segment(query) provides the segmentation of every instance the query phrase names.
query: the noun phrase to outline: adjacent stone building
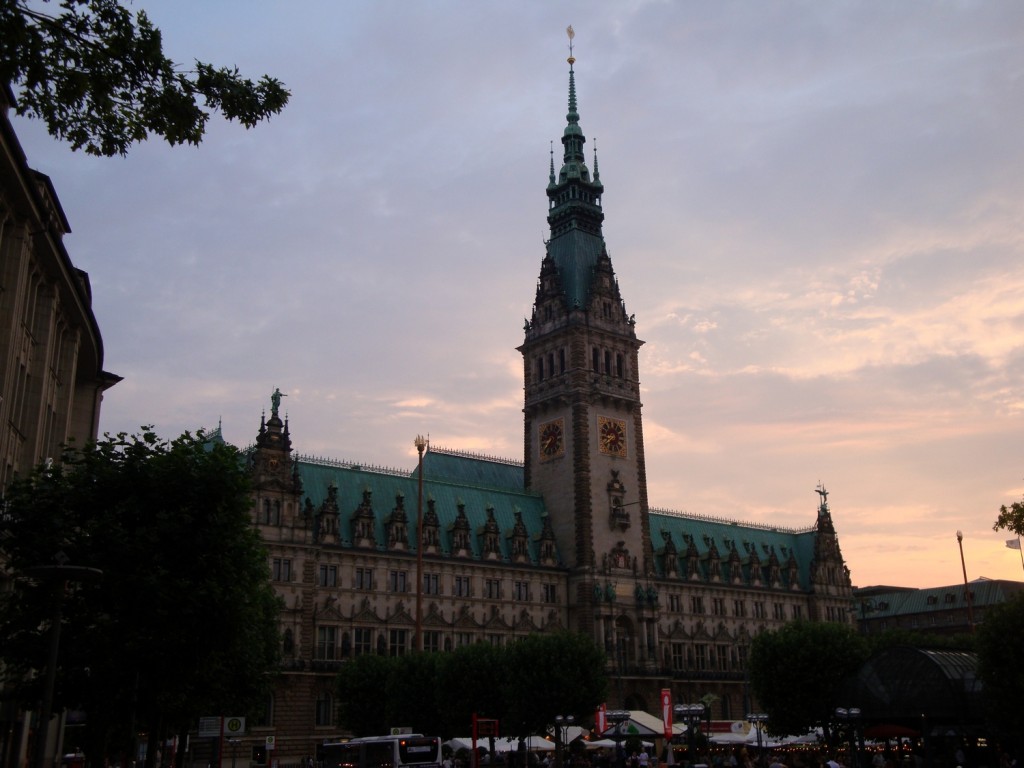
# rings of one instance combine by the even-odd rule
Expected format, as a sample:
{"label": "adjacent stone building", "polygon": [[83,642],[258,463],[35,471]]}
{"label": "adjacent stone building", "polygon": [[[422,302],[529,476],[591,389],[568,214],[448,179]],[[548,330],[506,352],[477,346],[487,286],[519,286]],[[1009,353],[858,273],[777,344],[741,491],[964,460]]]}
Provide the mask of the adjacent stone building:
{"label": "adjacent stone building", "polygon": [[[73,265],[62,239],[71,230],[49,177],[30,168],[8,116],[14,99],[9,87],[0,83],[0,496],[14,477],[27,474],[47,460],[59,461],[64,444],[82,445],[96,438],[103,392],[121,379],[103,369],[103,339],[91,306],[91,290],[88,275]],[[26,757],[31,717],[0,693],[0,765],[23,765]],[[11,576],[0,564],[0,590],[8,590]]]}
{"label": "adjacent stone building", "polygon": [[[739,719],[752,707],[746,673],[747,650],[753,635],[795,619],[853,623],[850,574],[843,561],[824,486],[815,507],[808,504],[808,527],[797,530],[650,508],[648,500],[640,384],[638,321],[628,313],[603,236],[602,186],[595,154],[592,173],[584,157],[572,57],[561,166],[551,159],[547,188],[550,234],[541,264],[532,314],[525,324],[523,345],[524,407],[522,460],[512,461],[426,446],[421,469],[393,470],[315,459],[293,451],[291,425],[279,412],[279,391],[249,453],[255,484],[254,520],[270,549],[272,578],[285,606],[281,615],[284,661],[280,682],[261,720],[250,729],[253,744],[274,735],[275,757],[282,766],[313,753],[315,742],[340,734],[335,715],[335,674],[340,665],[363,653],[401,655],[415,649],[420,626],[424,650],[442,652],[474,642],[507,643],[527,634],[567,628],[591,634],[606,650],[613,695],[608,707],[656,710],[659,690],[670,688],[677,703],[715,694],[714,718]],[[417,515],[422,510],[422,553],[417,553]]]}

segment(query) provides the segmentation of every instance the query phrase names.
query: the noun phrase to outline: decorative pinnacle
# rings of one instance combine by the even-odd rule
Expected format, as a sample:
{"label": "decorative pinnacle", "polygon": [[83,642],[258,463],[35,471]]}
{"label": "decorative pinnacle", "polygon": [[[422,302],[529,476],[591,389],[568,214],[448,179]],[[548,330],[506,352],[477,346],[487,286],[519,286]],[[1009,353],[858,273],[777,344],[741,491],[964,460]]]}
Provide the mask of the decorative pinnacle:
{"label": "decorative pinnacle", "polygon": [[566,30],[569,40],[569,56],[567,62],[572,66],[575,62],[575,58],[573,55],[573,40],[575,33],[571,24]]}

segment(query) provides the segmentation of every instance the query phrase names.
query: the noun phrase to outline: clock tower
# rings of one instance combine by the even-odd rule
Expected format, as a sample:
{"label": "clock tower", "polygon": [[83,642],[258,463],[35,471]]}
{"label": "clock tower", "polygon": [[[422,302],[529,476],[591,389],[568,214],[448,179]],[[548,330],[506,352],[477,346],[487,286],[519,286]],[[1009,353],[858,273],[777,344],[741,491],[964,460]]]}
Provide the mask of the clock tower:
{"label": "clock tower", "polygon": [[552,150],[547,190],[549,232],[531,316],[525,323],[525,341],[519,349],[524,360],[524,459],[526,488],[542,493],[561,555],[570,570],[569,597],[571,628],[590,632],[610,643],[619,619],[631,625],[623,630],[636,638],[642,616],[627,617],[611,606],[629,606],[640,588],[648,595],[653,562],[649,525],[637,353],[643,342],[636,337],[634,317],[627,313],[603,236],[602,186],[595,149],[592,175],[583,154],[585,139],[579,124],[573,65],[576,59],[570,55],[568,113],[562,138],[563,158],[557,173]]}

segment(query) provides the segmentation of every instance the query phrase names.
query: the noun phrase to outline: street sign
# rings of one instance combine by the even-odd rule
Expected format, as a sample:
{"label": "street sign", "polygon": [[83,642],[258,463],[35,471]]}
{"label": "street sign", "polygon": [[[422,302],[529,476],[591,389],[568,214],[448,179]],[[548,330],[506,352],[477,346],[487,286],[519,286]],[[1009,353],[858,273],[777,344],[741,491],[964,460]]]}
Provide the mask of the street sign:
{"label": "street sign", "polygon": [[245,729],[245,717],[227,717],[224,721],[224,736],[229,737],[234,737],[244,735]]}
{"label": "street sign", "polygon": [[199,717],[198,734],[199,738],[215,738],[220,736],[221,717]]}
{"label": "street sign", "polygon": [[268,751],[275,748],[275,735],[267,735],[265,738],[265,746]]}

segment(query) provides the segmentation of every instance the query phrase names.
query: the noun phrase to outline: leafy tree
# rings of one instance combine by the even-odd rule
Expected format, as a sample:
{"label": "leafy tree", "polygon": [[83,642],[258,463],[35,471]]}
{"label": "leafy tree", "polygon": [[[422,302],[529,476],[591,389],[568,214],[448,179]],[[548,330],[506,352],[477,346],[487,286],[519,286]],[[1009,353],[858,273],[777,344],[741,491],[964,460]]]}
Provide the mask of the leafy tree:
{"label": "leafy tree", "polygon": [[44,669],[53,593],[51,585],[32,578],[33,568],[63,563],[102,570],[100,581],[73,583],[60,594],[63,612],[55,708],[81,708],[88,712],[86,753],[93,759],[129,750],[136,730],[146,730],[153,742],[166,733],[183,733],[201,715],[257,712],[269,691],[269,672],[276,668],[278,648],[277,617],[280,607],[269,582],[266,553],[250,522],[248,480],[236,449],[186,434],[168,444],[146,428],[142,435],[108,437],[77,452],[66,451],[56,468],[42,467],[8,487],[6,513],[0,520],[0,557],[16,577],[15,588],[0,596],[0,656],[19,702],[30,709],[41,697],[39,679],[32,671]]}
{"label": "leafy tree", "polygon": [[869,635],[864,638],[869,650],[869,657],[888,649],[907,646],[927,650],[955,650],[973,652],[976,647],[976,637],[973,633],[941,634],[909,630],[900,628],[896,628]]}
{"label": "leafy tree", "polygon": [[355,736],[379,735],[384,733],[388,720],[388,681],[396,664],[396,658],[362,653],[342,666],[337,679],[338,703],[338,715],[340,723],[350,729]]}
{"label": "leafy tree", "polygon": [[751,684],[755,695],[769,718],[766,729],[773,734],[800,733],[818,725],[826,725],[836,703],[836,698],[843,681],[855,673],[868,656],[868,647],[863,638],[850,626],[828,622],[797,621],[786,624],[778,630],[764,632],[756,636],[752,644],[749,663]]}
{"label": "leafy tree", "polygon": [[413,731],[451,736],[468,733],[474,715],[500,720],[502,734],[524,736],[542,730],[553,722],[556,714],[572,714],[582,721],[606,696],[605,653],[587,636],[569,632],[554,634],[533,634],[502,648],[481,642],[444,654],[412,654],[401,657],[362,655],[343,665],[338,678],[339,720],[357,735],[379,734],[392,725],[411,726]]}
{"label": "leafy tree", "polygon": [[421,733],[438,734],[442,732],[442,717],[438,705],[438,679],[439,653],[413,653],[395,659],[387,681],[387,726],[415,726],[414,730]]}
{"label": "leafy tree", "polygon": [[[265,75],[256,82],[242,77],[236,68],[218,67],[196,60],[193,71],[185,71],[164,55],[161,34],[141,9],[134,14],[117,0],[3,0],[0,4],[0,82],[18,85],[17,113],[44,120],[51,135],[93,155],[125,155],[129,147],[155,133],[174,145],[201,142],[211,109],[249,128],[284,109],[290,94],[278,80]],[[46,12],[53,4],[60,11]]]}
{"label": "leafy tree", "polygon": [[503,729],[506,734],[523,736],[541,731],[553,722],[556,715],[572,715],[583,721],[607,696],[607,681],[604,670],[606,658],[603,650],[588,636],[573,631],[551,634],[532,634],[506,647],[504,675],[501,686],[507,707]]}
{"label": "leafy tree", "polygon": [[1001,506],[999,515],[993,526],[993,531],[1004,530],[1011,532],[1019,537],[1024,536],[1024,501],[1013,502],[1008,508],[1005,504]]}
{"label": "leafy tree", "polygon": [[477,643],[458,648],[451,653],[442,655],[438,673],[438,696],[444,722],[442,733],[453,736],[468,733],[474,712],[482,717],[504,720],[505,705],[500,686],[502,677],[503,649],[487,643]]}
{"label": "leafy tree", "polygon": [[1008,736],[1018,736],[1024,732],[1024,712],[1020,705],[1021,691],[1024,691],[1024,645],[1020,642],[1024,634],[1024,593],[1020,593],[1007,602],[989,609],[985,617],[985,621],[978,625],[976,634],[978,651],[979,675],[982,681],[989,717]]}

